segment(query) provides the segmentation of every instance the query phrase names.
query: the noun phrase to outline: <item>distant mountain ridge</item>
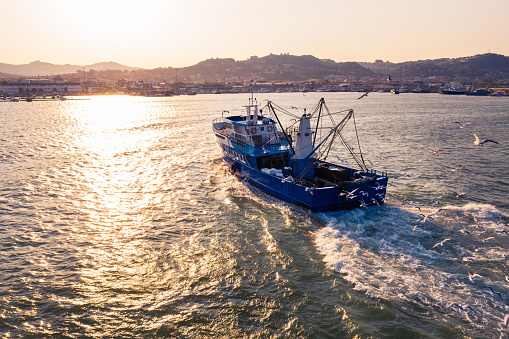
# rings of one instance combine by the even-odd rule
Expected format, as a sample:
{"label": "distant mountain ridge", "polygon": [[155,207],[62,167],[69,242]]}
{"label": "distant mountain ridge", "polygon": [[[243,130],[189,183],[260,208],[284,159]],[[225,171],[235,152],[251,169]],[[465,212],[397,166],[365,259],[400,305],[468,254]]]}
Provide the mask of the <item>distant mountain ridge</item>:
{"label": "distant mountain ridge", "polygon": [[115,70],[130,71],[141,69],[138,67],[130,67],[114,62],[102,62],[89,65],[72,65],[68,64],[62,65],[57,65],[45,62],[35,61],[28,64],[14,65],[10,64],[0,63],[0,73],[6,73],[11,75],[24,76],[44,76],[74,73],[79,70],[88,70],[93,69],[97,71]]}
{"label": "distant mountain ridge", "polygon": [[231,58],[213,58],[205,60],[191,66],[176,68],[172,67],[149,69],[125,66],[114,62],[103,62],[85,66],[73,65],[58,65],[37,61],[24,65],[12,65],[0,63],[0,78],[7,78],[11,75],[18,76],[39,76],[62,75],[69,79],[79,70],[91,71],[95,70],[99,79],[101,74],[107,75],[109,81],[118,79],[193,82],[218,82],[254,80],[272,82],[304,81],[312,79],[337,81],[352,80],[367,78],[384,80],[389,73],[396,82],[400,77],[404,79],[434,78],[438,81],[449,81],[462,79],[471,80],[486,78],[492,81],[509,82],[509,57],[497,54],[489,53],[467,57],[458,58],[410,61],[398,63],[384,62],[380,60],[371,63],[363,62],[338,62],[328,59],[320,59],[310,55],[297,56],[286,54],[272,54],[261,57],[253,56],[246,60],[237,61]]}
{"label": "distant mountain ridge", "polygon": [[359,63],[363,66],[381,74],[391,74],[395,81],[400,75],[405,78],[412,77],[416,78],[423,77],[454,78],[463,77],[473,79],[480,77],[490,77],[509,81],[509,57],[502,55],[491,53],[487,53],[473,56],[457,58],[444,58],[440,59],[411,61],[399,63],[382,62],[368,63]]}
{"label": "distant mountain ridge", "polygon": [[179,75],[190,78],[199,75],[204,79],[238,78],[253,77],[270,81],[301,81],[309,79],[315,79],[324,78],[336,75],[339,76],[352,76],[361,77],[374,75],[374,72],[354,62],[344,62],[338,63],[329,59],[319,59],[310,55],[297,56],[285,54],[277,55],[272,54],[262,57],[252,57],[246,60],[236,61],[233,59],[209,59],[192,66],[178,69]]}
{"label": "distant mountain ridge", "polygon": [[[230,58],[220,58],[204,60],[193,66],[178,68],[178,77],[180,81],[193,80],[203,81],[240,80],[249,77],[270,82],[279,81],[303,81],[311,79],[328,79],[333,81],[352,80],[367,78],[373,78],[386,79],[388,73],[396,82],[400,76],[405,79],[415,79],[433,77],[441,81],[445,81],[466,78],[471,80],[484,77],[491,78],[497,81],[509,82],[509,57],[491,53],[480,55],[451,59],[422,60],[397,63],[384,62],[379,60],[372,63],[354,62],[338,62],[328,59],[320,59],[310,55],[297,56],[285,54],[272,54],[262,57],[252,57],[246,60],[236,61]],[[170,67],[131,72],[136,78],[167,79],[175,79],[176,69]]]}

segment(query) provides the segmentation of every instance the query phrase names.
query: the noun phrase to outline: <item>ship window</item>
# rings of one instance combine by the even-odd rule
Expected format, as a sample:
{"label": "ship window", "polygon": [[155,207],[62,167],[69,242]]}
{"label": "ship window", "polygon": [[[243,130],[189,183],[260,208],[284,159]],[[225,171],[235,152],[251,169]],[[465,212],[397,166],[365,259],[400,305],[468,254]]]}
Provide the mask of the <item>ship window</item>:
{"label": "ship window", "polygon": [[264,127],[260,127],[260,131],[264,131]]}

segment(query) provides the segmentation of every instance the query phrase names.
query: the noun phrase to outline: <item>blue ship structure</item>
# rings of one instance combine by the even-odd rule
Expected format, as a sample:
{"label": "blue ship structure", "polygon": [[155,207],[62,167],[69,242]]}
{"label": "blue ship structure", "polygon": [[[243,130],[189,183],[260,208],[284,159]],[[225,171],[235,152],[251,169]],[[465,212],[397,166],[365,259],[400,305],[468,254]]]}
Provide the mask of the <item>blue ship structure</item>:
{"label": "blue ship structure", "polygon": [[[330,212],[384,204],[388,177],[383,173],[379,174],[366,166],[359,145],[357,154],[347,142],[341,132],[349,120],[355,121],[353,109],[335,113],[330,113],[322,97],[313,113],[297,116],[269,101],[261,110],[251,94],[248,106],[244,106],[245,114],[217,118],[212,123],[212,128],[223,155],[224,160],[232,173],[236,176],[268,194],[289,203],[297,205],[315,212]],[[335,140],[340,142],[359,167],[352,168],[326,161]],[[284,129],[278,114],[286,114],[293,118],[296,123]],[[341,121],[337,122],[333,118],[339,113],[345,115]]]}

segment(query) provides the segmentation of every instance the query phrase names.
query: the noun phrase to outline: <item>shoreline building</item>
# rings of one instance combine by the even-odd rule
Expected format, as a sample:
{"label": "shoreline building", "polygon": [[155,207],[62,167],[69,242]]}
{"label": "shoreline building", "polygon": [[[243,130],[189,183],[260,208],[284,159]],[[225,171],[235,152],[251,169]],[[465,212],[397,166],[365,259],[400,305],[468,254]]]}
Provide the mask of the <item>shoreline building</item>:
{"label": "shoreline building", "polygon": [[80,83],[74,82],[64,82],[61,77],[57,76],[51,80],[43,78],[39,79],[25,79],[21,82],[9,82],[0,84],[0,95],[9,96],[28,96],[51,95],[63,95],[82,94],[82,87]]}

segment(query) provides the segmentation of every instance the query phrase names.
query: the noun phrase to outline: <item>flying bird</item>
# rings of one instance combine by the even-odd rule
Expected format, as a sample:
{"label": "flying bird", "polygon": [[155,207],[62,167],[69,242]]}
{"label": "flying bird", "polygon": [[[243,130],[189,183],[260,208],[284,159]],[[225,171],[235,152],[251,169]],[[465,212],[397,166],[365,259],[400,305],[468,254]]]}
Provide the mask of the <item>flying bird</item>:
{"label": "flying bird", "polygon": [[434,245],[432,248],[434,248],[438,246],[443,246],[445,242],[452,240],[450,239],[444,239],[444,240]]}
{"label": "flying bird", "polygon": [[474,133],[472,134],[475,136],[474,145],[479,146],[484,146],[485,143],[490,142],[494,143],[499,144],[499,143],[493,140],[487,139],[485,139],[481,141],[479,137]]}
{"label": "flying bird", "polygon": [[490,291],[493,296],[497,295],[498,296],[502,299],[503,299],[503,297],[501,293],[499,292],[494,291],[494,290],[491,286],[487,285],[485,286],[490,289]]}
{"label": "flying bird", "polygon": [[474,282],[474,280],[473,279],[477,277],[480,278],[481,278],[483,277],[478,274],[471,274],[468,272],[467,272],[469,276],[469,280],[472,282]]}
{"label": "flying bird", "polygon": [[463,124],[459,122],[454,122],[460,125],[458,126],[461,128],[463,128],[467,125],[472,123],[470,122],[468,122]]}
{"label": "flying bird", "polygon": [[419,227],[422,225],[418,225],[418,224],[414,226],[412,230],[413,231],[414,231]]}
{"label": "flying bird", "polygon": [[433,220],[435,219],[432,216],[436,214],[432,213],[430,214],[425,215],[423,214],[419,214],[419,216],[423,216],[424,217],[421,221],[420,219],[419,222],[424,224],[428,219]]}
{"label": "flying bird", "polygon": [[[447,209],[441,208],[439,209],[436,210],[436,211],[426,215],[422,214],[418,214],[424,217],[424,218],[419,222],[424,223],[429,219],[434,220],[432,216],[437,216],[439,212],[440,212]],[[420,208],[419,209],[420,211]]]}
{"label": "flying bird", "polygon": [[443,149],[434,149],[436,150],[431,150],[424,153],[423,155],[427,154],[428,153],[433,153],[435,155],[440,151]]}
{"label": "flying bird", "polygon": [[371,92],[372,89],[369,90],[361,96],[358,98],[356,99],[358,100],[363,98],[363,97],[367,96],[369,92]]}
{"label": "flying bird", "polygon": [[462,306],[457,303],[451,303],[448,307],[456,306],[459,310],[460,313],[463,313],[464,311],[469,309],[475,313],[477,313],[474,308],[470,305],[468,305]]}
{"label": "flying bird", "polygon": [[505,327],[508,327],[509,323],[509,314],[507,314],[507,316],[506,314],[502,323]]}

